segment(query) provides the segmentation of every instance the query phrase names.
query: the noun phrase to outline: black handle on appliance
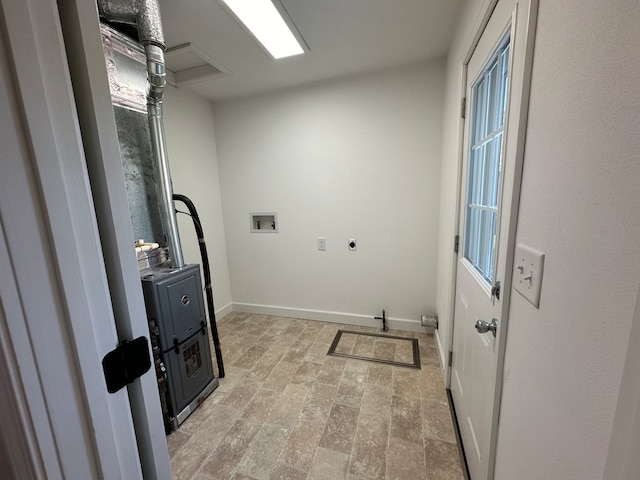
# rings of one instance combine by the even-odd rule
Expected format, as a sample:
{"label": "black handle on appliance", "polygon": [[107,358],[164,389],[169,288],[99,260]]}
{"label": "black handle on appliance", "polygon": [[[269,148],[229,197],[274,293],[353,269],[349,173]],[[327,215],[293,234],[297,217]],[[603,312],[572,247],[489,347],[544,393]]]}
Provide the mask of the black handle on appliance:
{"label": "black handle on appliance", "polygon": [[173,200],[181,202],[185,204],[193,221],[194,226],[198,239],[202,261],[205,284],[205,288],[207,300],[207,307],[214,346],[218,368],[220,378],[224,378],[225,374],[221,348],[216,322],[214,308],[209,261],[203,231],[197,211],[192,201],[187,196],[180,194],[173,194]]}

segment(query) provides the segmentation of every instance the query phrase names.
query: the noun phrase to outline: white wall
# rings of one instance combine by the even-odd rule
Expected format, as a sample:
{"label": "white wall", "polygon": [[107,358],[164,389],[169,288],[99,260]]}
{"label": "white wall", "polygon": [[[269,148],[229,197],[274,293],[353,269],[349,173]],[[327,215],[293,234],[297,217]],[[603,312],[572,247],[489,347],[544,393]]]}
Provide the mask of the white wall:
{"label": "white wall", "polygon": [[[336,312],[371,317],[386,307],[389,317],[418,321],[420,314],[434,312],[436,270],[442,99],[444,91],[444,63],[436,62],[311,85],[283,92],[215,104],[216,135],[234,307],[244,309],[254,305],[288,307],[292,315],[325,318],[321,312]],[[250,233],[249,212],[278,212],[279,234]],[[317,236],[327,238],[327,252],[317,251]],[[357,252],[347,251],[348,238],[357,238]]]}
{"label": "white wall", "polygon": [[451,297],[454,287],[454,271],[456,258],[454,252],[454,239],[457,232],[456,214],[457,210],[457,188],[459,172],[459,157],[462,122],[461,115],[461,100],[463,96],[462,75],[462,58],[471,40],[471,33],[479,22],[478,12],[485,0],[470,0],[461,13],[459,23],[447,58],[446,75],[446,85],[442,123],[442,147],[441,160],[439,232],[438,242],[437,289],[436,309],[439,319],[438,329],[434,333],[440,356],[440,364],[446,369],[449,346],[452,336],[452,324],[453,308]]}
{"label": "white wall", "polygon": [[[198,211],[205,237],[211,270],[215,309],[218,319],[231,310],[231,295],[220,191],[213,110],[211,102],[186,90],[168,86],[165,99],[165,128],[174,192],[186,195],[192,200]],[[178,222],[185,263],[201,263],[199,246],[191,218],[185,215],[178,214]],[[188,211],[185,205],[176,201],[176,207],[182,211]]]}
{"label": "white wall", "polygon": [[[501,408],[496,469],[496,479],[602,479],[640,274],[639,224],[637,210],[640,203],[639,121],[640,99],[637,88],[640,71],[639,43],[640,5],[636,0],[618,0],[609,2],[540,0],[517,240],[546,253],[540,310],[534,308],[515,292],[512,297]],[[452,204],[455,200],[457,171],[458,111],[462,46],[471,35],[471,24],[484,1],[477,0],[466,4],[466,20],[461,23],[449,59],[443,156],[441,244],[438,302],[442,328],[450,329],[449,301],[451,252],[446,246],[454,232]]]}

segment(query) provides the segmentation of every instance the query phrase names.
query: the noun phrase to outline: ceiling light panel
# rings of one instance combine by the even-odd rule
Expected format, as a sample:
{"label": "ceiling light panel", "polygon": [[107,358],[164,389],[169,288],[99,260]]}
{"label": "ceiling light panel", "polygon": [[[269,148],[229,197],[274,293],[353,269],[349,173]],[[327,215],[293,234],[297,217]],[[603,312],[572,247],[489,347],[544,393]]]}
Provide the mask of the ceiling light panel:
{"label": "ceiling light panel", "polygon": [[221,0],[236,16],[267,51],[276,59],[302,54],[304,50],[271,0]]}

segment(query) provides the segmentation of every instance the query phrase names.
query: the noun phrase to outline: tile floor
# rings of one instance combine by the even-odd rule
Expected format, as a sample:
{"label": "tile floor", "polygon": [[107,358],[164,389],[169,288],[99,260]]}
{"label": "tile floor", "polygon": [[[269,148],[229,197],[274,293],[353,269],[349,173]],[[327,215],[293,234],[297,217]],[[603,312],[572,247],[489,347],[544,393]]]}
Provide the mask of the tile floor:
{"label": "tile floor", "polygon": [[231,313],[218,323],[225,364],[226,375],[214,393],[173,433],[167,437],[173,480],[266,480],[270,479],[295,480],[363,480],[390,479],[464,480],[446,395],[431,335],[392,331],[391,335],[414,336],[419,339],[422,369],[418,370],[325,355],[338,329],[379,331],[372,327],[358,327],[244,313]]}

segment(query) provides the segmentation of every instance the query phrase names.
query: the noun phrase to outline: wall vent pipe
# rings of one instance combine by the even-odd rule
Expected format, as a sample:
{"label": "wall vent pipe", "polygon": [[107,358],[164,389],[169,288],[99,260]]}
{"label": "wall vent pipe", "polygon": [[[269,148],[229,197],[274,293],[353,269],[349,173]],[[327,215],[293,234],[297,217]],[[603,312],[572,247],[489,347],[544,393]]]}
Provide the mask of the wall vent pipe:
{"label": "wall vent pipe", "polygon": [[184,263],[173,200],[173,194],[166,145],[163,117],[163,99],[166,82],[166,70],[164,56],[165,46],[159,8],[157,0],[98,0],[97,4],[101,16],[109,21],[136,25],[140,42],[144,46],[147,66],[147,107],[151,141],[158,184],[158,198],[163,229],[166,234],[170,260],[174,268],[182,268]]}

